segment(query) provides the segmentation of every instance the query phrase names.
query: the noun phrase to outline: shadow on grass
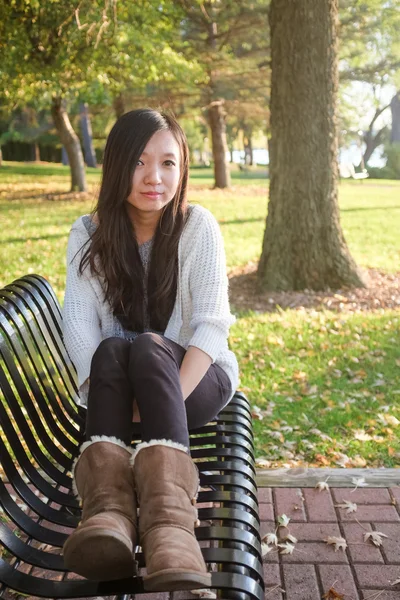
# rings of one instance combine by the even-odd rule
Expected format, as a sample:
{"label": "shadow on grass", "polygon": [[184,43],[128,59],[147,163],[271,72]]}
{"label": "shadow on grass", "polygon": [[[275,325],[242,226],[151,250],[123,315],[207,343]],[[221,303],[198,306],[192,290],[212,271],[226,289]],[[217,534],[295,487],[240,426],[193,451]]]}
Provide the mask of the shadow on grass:
{"label": "shadow on grass", "polygon": [[381,210],[396,209],[400,209],[400,206],[378,206],[374,207],[357,207],[344,209],[342,208],[341,207],[340,212],[357,212],[362,211]]}
{"label": "shadow on grass", "polygon": [[244,219],[224,220],[218,220],[218,222],[221,226],[224,225],[228,225],[241,224],[248,223],[265,221],[265,217],[253,217],[255,218]]}
{"label": "shadow on grass", "polygon": [[2,244],[9,243],[22,243],[28,241],[34,242],[39,241],[53,239],[67,238],[68,237],[68,233],[61,233],[59,234],[51,234],[43,236],[37,236],[33,237],[31,236],[16,238],[7,238],[2,240]]}

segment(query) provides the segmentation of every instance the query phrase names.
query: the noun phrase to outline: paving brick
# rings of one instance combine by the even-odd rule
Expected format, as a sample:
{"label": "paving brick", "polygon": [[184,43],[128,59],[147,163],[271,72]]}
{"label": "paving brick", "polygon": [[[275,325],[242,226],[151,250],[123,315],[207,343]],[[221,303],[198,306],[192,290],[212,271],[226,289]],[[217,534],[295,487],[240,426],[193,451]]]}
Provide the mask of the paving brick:
{"label": "paving brick", "polygon": [[400,518],[394,506],[376,505],[357,505],[357,511],[352,513],[347,513],[345,509],[339,509],[340,520],[344,522],[349,521],[363,521],[372,522],[376,521],[385,522],[400,522]]}
{"label": "paving brick", "polygon": [[314,541],[318,542],[324,539],[328,536],[341,536],[341,533],[338,524],[332,523],[290,523],[289,527],[290,533],[296,537],[300,541],[308,541],[306,542]]}
{"label": "paving brick", "polygon": [[344,536],[348,544],[348,549],[350,553],[351,560],[355,563],[384,563],[383,558],[379,548],[375,546],[369,541],[364,542],[364,534],[367,530],[369,531],[373,528],[368,524],[363,525],[364,529],[357,523],[343,523]]}
{"label": "paving brick", "polygon": [[[378,522],[374,524],[374,529],[387,535],[389,538],[383,538],[382,546],[381,549],[385,558],[385,562],[395,564],[400,564],[400,524],[394,523],[391,524]],[[400,586],[399,588],[399,595],[400,593]],[[400,571],[399,576],[400,578]]]}
{"label": "paving brick", "polygon": [[261,537],[262,537],[268,533],[272,533],[275,532],[276,526],[275,522],[273,521],[262,521],[261,524],[260,529],[260,533]]}
{"label": "paving brick", "polygon": [[[399,578],[399,567],[395,565],[361,565],[355,564],[354,568],[360,588],[383,589],[390,589],[392,583]],[[400,586],[396,586],[398,589]]]}
{"label": "paving brick", "polygon": [[317,569],[318,569],[320,576],[324,595],[332,586],[338,594],[342,594],[346,600],[350,599],[355,600],[359,598],[356,586],[350,567],[347,565],[318,565]]}
{"label": "paving brick", "polygon": [[308,518],[309,522],[336,522],[337,520],[336,514],[331,495],[330,495],[329,491],[321,491],[309,488],[303,490]]}
{"label": "paving brick", "polygon": [[377,592],[377,590],[373,590],[361,590],[361,596],[363,600],[400,600],[400,591],[392,591],[385,590]]}
{"label": "paving brick", "polygon": [[260,520],[263,521],[274,521],[274,508],[272,504],[260,504],[259,507],[259,512]]}
{"label": "paving brick", "polygon": [[264,582],[266,587],[273,587],[277,585],[281,586],[281,579],[279,565],[275,564],[264,564],[263,567]]}
{"label": "paving brick", "polygon": [[300,542],[295,545],[294,554],[280,555],[281,559],[283,563],[321,563],[344,564],[348,562],[346,553],[340,550],[335,553],[333,546],[329,545],[324,542]]}
{"label": "paving brick", "polygon": [[302,492],[301,488],[275,488],[274,492],[275,496],[275,503],[277,516],[284,514],[291,518],[292,521],[298,521],[303,522],[307,521],[304,509],[304,504]]}
{"label": "paving brick", "polygon": [[339,503],[346,499],[358,504],[391,504],[391,499],[390,494],[386,488],[359,488],[355,489],[343,488],[331,488],[331,490],[335,503]]}
{"label": "paving brick", "polygon": [[265,600],[283,600],[283,595],[284,591],[281,587],[276,585],[277,586],[267,587],[265,589],[265,594],[264,596]]}
{"label": "paving brick", "polygon": [[320,596],[315,570],[313,565],[293,565],[285,564],[283,568],[284,584],[284,588],[286,592],[285,596],[286,600],[314,600],[321,597]]}
{"label": "paving brick", "polygon": [[258,488],[258,502],[261,503],[272,503],[272,492],[271,488]]}

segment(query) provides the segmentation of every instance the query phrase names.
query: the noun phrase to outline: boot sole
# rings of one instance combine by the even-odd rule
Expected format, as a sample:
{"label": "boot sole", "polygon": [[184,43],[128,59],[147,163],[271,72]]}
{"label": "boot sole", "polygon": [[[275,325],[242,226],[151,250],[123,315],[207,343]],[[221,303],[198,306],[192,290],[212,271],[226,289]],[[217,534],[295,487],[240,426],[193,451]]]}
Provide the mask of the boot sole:
{"label": "boot sole", "polygon": [[129,539],[112,530],[102,529],[94,527],[91,531],[89,527],[84,530],[75,532],[64,544],[64,564],[67,569],[80,575],[90,580],[101,581],[108,581],[132,577],[137,574],[136,565],[133,554],[133,544]]}
{"label": "boot sole", "polygon": [[143,576],[143,586],[146,591],[180,591],[211,587],[211,573],[200,573],[189,571],[181,571],[174,569],[167,569],[147,576]]}

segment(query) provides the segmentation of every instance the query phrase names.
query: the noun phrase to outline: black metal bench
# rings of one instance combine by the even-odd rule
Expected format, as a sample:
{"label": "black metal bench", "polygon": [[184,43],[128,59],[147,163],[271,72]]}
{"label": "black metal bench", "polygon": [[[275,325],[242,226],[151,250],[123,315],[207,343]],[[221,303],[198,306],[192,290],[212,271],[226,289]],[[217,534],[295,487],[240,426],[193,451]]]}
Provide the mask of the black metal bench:
{"label": "black metal bench", "polygon": [[[61,548],[67,536],[79,522],[80,510],[71,490],[71,465],[81,443],[85,409],[78,408],[74,400],[77,393],[75,373],[62,341],[60,306],[49,283],[38,275],[28,275],[0,290],[0,422],[1,426],[0,445],[1,480],[0,487],[0,598],[6,598],[11,590],[28,595],[50,598],[75,598],[116,595],[125,599],[144,592],[140,576],[113,582],[92,582],[64,570]],[[251,418],[248,400],[238,392],[215,421],[202,428],[191,432],[191,452],[199,468],[202,488],[198,500],[201,525],[195,530],[206,561],[211,567],[213,588],[221,598],[244,600],[263,599],[264,593]],[[144,567],[142,554],[137,554],[139,567]],[[139,429],[132,442],[139,442]]]}

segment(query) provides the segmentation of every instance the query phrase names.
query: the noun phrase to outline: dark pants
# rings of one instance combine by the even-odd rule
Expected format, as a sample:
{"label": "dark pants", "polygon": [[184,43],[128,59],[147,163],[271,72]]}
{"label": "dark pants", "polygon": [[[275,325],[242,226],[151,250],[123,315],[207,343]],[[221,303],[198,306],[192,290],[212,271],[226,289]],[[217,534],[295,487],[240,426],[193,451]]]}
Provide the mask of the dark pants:
{"label": "dark pants", "polygon": [[95,435],[115,436],[130,445],[132,431],[133,399],[137,403],[140,416],[140,427],[143,442],[153,439],[168,439],[189,447],[189,437],[188,430],[203,426],[215,417],[227,402],[231,394],[231,384],[227,375],[217,364],[212,364],[199,384],[186,400],[183,399],[180,382],[179,370],[185,354],[185,349],[176,343],[158,334],[145,333],[140,335],[132,342],[119,338],[109,338],[102,341],[92,358],[86,426],[86,440]]}

